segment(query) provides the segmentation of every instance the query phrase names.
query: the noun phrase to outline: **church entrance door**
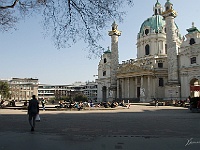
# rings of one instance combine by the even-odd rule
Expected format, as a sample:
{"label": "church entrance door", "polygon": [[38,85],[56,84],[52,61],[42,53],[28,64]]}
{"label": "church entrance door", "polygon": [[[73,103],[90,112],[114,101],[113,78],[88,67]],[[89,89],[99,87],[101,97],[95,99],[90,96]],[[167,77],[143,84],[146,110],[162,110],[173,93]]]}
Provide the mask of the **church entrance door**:
{"label": "church entrance door", "polygon": [[108,87],[104,86],[102,88],[102,99],[103,97],[102,101],[104,102],[107,101],[107,97],[106,99],[107,95],[107,88]]}
{"label": "church entrance door", "polygon": [[137,98],[141,97],[140,96],[140,87],[137,87]]}

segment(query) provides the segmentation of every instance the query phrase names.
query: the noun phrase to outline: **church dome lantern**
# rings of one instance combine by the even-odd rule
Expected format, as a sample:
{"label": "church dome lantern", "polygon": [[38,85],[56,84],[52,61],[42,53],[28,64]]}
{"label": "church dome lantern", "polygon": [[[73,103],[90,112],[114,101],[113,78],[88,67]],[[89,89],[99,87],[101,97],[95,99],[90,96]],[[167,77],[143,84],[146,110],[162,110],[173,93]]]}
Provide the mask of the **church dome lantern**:
{"label": "church dome lantern", "polygon": [[154,8],[153,7],[154,11],[154,15],[161,15],[162,13],[162,9],[163,9],[161,5],[158,1],[158,0],[157,1]]}
{"label": "church dome lantern", "polygon": [[140,28],[139,35],[138,33],[138,38],[140,38],[144,36],[146,36],[152,33],[161,33],[165,31],[164,28],[165,30],[165,21],[163,20],[162,13],[163,9],[161,5],[158,1],[158,0],[157,1],[154,7],[153,8],[154,14],[143,22]]}
{"label": "church dome lantern", "polygon": [[167,2],[165,4],[165,11],[172,10],[173,8],[173,4],[169,1],[171,0],[167,0]]}

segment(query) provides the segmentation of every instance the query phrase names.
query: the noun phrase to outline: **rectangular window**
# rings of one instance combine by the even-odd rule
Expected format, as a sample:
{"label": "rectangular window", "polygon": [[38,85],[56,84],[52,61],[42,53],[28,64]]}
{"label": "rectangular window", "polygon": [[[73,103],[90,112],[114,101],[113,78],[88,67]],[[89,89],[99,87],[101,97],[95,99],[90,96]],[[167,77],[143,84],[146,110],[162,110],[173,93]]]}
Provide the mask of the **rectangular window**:
{"label": "rectangular window", "polygon": [[163,68],[163,63],[158,63],[158,68]]}
{"label": "rectangular window", "polygon": [[163,87],[164,86],[164,82],[163,78],[159,78],[159,86]]}
{"label": "rectangular window", "polygon": [[103,76],[106,76],[106,71],[103,71]]}
{"label": "rectangular window", "polygon": [[192,57],[191,60],[191,64],[195,64],[196,62],[196,57]]}

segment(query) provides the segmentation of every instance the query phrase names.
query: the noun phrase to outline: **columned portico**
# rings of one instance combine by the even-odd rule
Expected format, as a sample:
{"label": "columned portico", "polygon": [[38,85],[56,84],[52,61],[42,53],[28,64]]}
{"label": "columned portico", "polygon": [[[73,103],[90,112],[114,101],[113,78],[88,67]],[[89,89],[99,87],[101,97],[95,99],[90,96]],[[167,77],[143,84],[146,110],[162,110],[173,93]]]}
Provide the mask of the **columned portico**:
{"label": "columned portico", "polygon": [[118,79],[117,84],[117,98],[123,100],[131,100],[139,98],[141,99],[141,103],[142,102],[150,101],[152,99],[150,98],[154,96],[154,91],[150,89],[152,89],[154,85],[153,84],[153,80],[152,76],[143,75],[137,76],[131,77],[131,76],[120,78]]}
{"label": "columned portico", "polygon": [[147,99],[150,100],[151,98],[151,94],[150,96],[151,92],[151,87],[150,80],[150,76],[148,76],[148,86],[147,84],[148,94]]}
{"label": "columned portico", "polygon": [[130,78],[128,76],[127,81],[127,95],[129,99],[130,97]]}
{"label": "columned portico", "polygon": [[117,98],[120,98],[120,92],[119,94],[120,90],[120,79],[117,79]]}
{"label": "columned portico", "polygon": [[137,91],[138,90],[137,86],[138,88],[137,84],[138,80],[136,76],[135,78],[135,88],[136,86],[135,91],[135,97],[138,98],[137,95]]}

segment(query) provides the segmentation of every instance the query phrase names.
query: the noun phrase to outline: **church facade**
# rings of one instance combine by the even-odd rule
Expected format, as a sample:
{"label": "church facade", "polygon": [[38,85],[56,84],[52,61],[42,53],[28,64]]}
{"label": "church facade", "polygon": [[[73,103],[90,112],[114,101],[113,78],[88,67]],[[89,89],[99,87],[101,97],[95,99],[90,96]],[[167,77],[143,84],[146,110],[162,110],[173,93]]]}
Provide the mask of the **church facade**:
{"label": "church facade", "polygon": [[118,38],[121,34],[116,23],[112,23],[112,30],[108,32],[111,39],[111,50],[107,49],[102,56],[98,66],[98,77],[97,81],[98,85],[98,91],[97,96],[99,101],[125,100],[145,102],[148,102],[155,98],[156,99],[168,100],[172,99],[185,100],[188,96],[195,97],[199,97],[200,95],[200,31],[195,27],[193,22],[191,28],[187,29],[188,33],[183,38],[181,35],[178,27],[175,21],[177,14],[173,8],[173,4],[168,0],[167,1],[164,7],[157,1],[153,9],[154,11],[152,16],[143,22],[137,36],[137,58],[124,61],[119,65],[118,57]]}

